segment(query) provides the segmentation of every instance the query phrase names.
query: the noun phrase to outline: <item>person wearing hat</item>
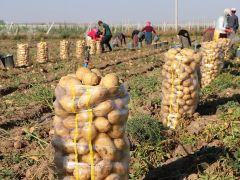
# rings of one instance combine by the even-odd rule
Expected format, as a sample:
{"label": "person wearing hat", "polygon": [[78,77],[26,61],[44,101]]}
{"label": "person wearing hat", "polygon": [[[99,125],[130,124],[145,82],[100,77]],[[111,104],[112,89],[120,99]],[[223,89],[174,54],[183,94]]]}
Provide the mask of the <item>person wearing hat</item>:
{"label": "person wearing hat", "polygon": [[146,44],[149,45],[152,43],[153,36],[152,33],[156,34],[156,32],[152,26],[151,27],[151,22],[149,21],[147,21],[146,25],[142,30],[142,32],[144,32]]}
{"label": "person wearing hat", "polygon": [[101,20],[99,22],[98,20],[98,25],[103,29],[102,38],[101,44],[102,48],[102,52],[104,52],[105,48],[104,50],[104,43],[109,49],[109,51],[112,51],[111,44],[110,46],[110,41],[112,37],[112,35],[109,25],[108,26],[105,22],[104,24]]}
{"label": "person wearing hat", "polygon": [[228,26],[233,29],[234,32],[236,33],[239,27],[238,15],[237,17],[236,12],[236,8],[232,8],[231,11],[231,16],[228,17]]}
{"label": "person wearing hat", "polygon": [[228,17],[232,16],[231,15],[231,10],[229,9],[225,9],[224,11],[224,15],[219,17],[217,21],[217,22],[214,34],[214,40],[218,40],[220,38],[227,38],[228,36],[228,34],[232,32],[232,29],[228,27]]}

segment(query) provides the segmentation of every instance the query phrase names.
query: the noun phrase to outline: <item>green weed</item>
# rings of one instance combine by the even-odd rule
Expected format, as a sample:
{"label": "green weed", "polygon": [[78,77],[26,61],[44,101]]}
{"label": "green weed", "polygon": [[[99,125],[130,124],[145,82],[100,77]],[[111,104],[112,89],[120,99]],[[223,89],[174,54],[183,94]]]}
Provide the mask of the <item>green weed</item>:
{"label": "green weed", "polygon": [[139,142],[143,143],[156,144],[160,142],[164,139],[161,133],[162,130],[164,129],[162,124],[160,122],[148,115],[140,114],[138,114],[128,121],[127,126],[127,130],[128,134]]}

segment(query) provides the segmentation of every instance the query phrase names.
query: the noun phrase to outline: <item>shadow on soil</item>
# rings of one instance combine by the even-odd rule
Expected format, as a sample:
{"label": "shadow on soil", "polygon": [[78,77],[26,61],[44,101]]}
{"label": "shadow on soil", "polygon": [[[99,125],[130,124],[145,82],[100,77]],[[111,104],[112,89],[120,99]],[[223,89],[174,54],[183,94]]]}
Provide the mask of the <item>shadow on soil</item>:
{"label": "shadow on soil", "polygon": [[223,97],[216,99],[208,101],[204,101],[206,102],[200,104],[198,107],[197,112],[199,112],[200,115],[212,115],[216,114],[216,113],[218,106],[226,104],[229,100],[230,101],[240,102],[240,94],[235,94],[230,97]]}
{"label": "shadow on soil", "polygon": [[157,168],[150,170],[150,171],[144,180],[181,180],[190,175],[190,174],[197,173],[200,171],[204,171],[208,166],[212,164],[218,160],[220,156],[224,155],[226,152],[224,148],[218,147],[203,147],[202,149],[198,151],[193,154],[181,158],[175,161]]}

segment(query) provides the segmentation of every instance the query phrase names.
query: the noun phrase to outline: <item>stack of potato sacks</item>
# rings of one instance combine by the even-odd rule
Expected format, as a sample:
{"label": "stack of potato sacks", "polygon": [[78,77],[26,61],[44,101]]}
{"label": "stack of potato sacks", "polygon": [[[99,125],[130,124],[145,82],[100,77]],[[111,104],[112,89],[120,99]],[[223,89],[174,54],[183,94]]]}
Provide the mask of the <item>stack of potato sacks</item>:
{"label": "stack of potato sacks", "polygon": [[102,49],[101,42],[100,41],[96,41],[96,54],[101,54],[102,53]]}
{"label": "stack of potato sacks", "polygon": [[17,47],[17,60],[16,65],[19,67],[24,66],[28,66],[29,64],[29,45],[27,44],[18,44]]}
{"label": "stack of potato sacks", "polygon": [[61,60],[65,60],[69,58],[69,55],[70,51],[69,53],[70,45],[69,41],[65,40],[61,40],[63,41],[60,41],[60,58]]}
{"label": "stack of potato sacks", "polygon": [[199,85],[197,71],[199,67],[199,63],[201,59],[201,55],[196,53],[190,49],[171,49],[165,53],[165,63],[162,70],[163,79],[162,84],[162,93],[161,116],[163,124],[171,128],[175,129],[178,124],[180,119],[185,115],[193,115],[197,107],[199,96],[199,91],[200,87]]}
{"label": "stack of potato sacks", "polygon": [[202,43],[201,53],[202,53],[201,72],[201,87],[203,87],[203,88],[210,84],[219,74],[223,66],[223,55],[221,47],[217,42],[212,41],[210,42],[206,42]]}
{"label": "stack of potato sacks", "polygon": [[129,143],[125,131],[125,127],[128,116],[128,108],[129,96],[123,85],[120,84],[118,77],[114,74],[107,74],[104,78],[98,70],[90,70],[86,68],[79,68],[76,74],[69,75],[61,78],[55,91],[56,95],[56,101],[54,102],[55,114],[54,121],[55,139],[52,141],[56,151],[55,158],[56,165],[60,178],[67,179],[71,179],[88,180],[92,179],[101,180],[128,180],[129,152]]}
{"label": "stack of potato sacks", "polygon": [[76,43],[76,55],[77,59],[81,59],[80,58],[84,57],[84,49],[86,45],[86,44],[85,40],[78,40]]}
{"label": "stack of potato sacks", "polygon": [[219,38],[217,42],[218,44],[222,49],[224,56],[224,60],[230,60],[232,56],[231,51],[231,40],[227,38]]}
{"label": "stack of potato sacks", "polygon": [[41,42],[37,44],[37,62],[42,63],[44,63],[48,61],[48,46],[47,42]]}

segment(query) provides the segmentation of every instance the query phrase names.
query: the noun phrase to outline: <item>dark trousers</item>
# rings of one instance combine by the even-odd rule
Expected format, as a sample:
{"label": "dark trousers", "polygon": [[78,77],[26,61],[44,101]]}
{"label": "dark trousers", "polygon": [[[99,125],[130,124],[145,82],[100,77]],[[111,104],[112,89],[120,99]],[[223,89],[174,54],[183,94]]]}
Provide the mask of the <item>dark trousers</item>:
{"label": "dark trousers", "polygon": [[106,36],[102,39],[101,44],[102,50],[104,53],[104,44],[106,44],[106,46],[110,49],[108,50],[112,51],[112,49],[109,42],[110,42],[110,41],[112,37],[112,35],[108,36]]}

